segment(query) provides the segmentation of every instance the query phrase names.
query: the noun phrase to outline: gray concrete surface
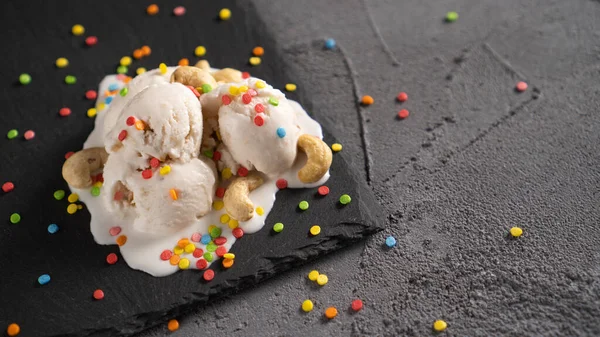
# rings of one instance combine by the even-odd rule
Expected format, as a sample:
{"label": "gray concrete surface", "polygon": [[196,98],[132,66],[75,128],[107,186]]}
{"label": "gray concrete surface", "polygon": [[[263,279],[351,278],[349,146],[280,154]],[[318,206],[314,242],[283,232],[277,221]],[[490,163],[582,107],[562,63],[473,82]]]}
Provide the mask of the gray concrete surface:
{"label": "gray concrete surface", "polygon": [[[316,116],[333,125],[333,133],[343,143],[389,215],[387,229],[369,240],[271,280],[261,286],[214,302],[180,320],[181,328],[170,336],[433,336],[431,325],[436,318],[448,321],[447,336],[600,336],[600,94],[600,5],[599,1],[509,0],[361,0],[327,1],[255,0],[248,6],[254,6],[278,43],[296,83],[309,101]],[[333,53],[307,52],[302,46],[325,37],[335,38],[340,49]],[[329,275],[329,284],[318,289],[305,278],[314,268]],[[373,96],[376,104],[356,110],[355,99],[365,93]],[[326,323],[321,313],[332,304],[341,310],[337,318]],[[353,298],[362,298],[366,309],[354,315],[347,310]],[[300,303],[308,297],[316,303],[313,313],[300,313]],[[518,241],[507,238],[508,228],[517,225],[525,229]],[[457,23],[444,24],[443,16],[452,9],[461,14]],[[393,235],[399,240],[396,249],[383,249],[385,236]],[[400,121],[393,117],[402,106],[412,111],[410,118]],[[529,82],[529,91],[519,94],[513,88],[520,79]],[[163,325],[139,336],[155,337],[168,333]],[[409,101],[401,105],[393,99],[400,90],[409,93]],[[361,120],[364,137],[359,132]]]}

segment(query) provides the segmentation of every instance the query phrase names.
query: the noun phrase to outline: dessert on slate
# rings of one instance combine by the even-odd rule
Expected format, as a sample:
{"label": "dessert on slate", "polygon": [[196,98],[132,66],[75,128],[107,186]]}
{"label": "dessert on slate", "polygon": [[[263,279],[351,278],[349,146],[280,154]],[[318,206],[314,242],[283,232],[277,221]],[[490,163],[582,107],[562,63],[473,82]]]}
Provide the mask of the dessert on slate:
{"label": "dessert on slate", "polygon": [[[100,85],[101,100],[110,105],[106,111],[99,114],[93,131],[81,150],[70,157],[63,166],[63,176],[71,188],[87,206],[91,214],[91,231],[99,244],[119,244],[123,257],[130,266],[156,276],[168,275],[180,269],[206,269],[211,262],[224,256],[223,266],[233,265],[234,255],[227,253],[236,239],[260,229],[274,203],[277,190],[283,186],[295,188],[319,186],[327,180],[332,159],[331,149],[322,141],[321,126],[309,117],[299,104],[286,98],[284,94],[259,79],[247,76],[234,69],[211,69],[207,61],[200,61],[194,66],[168,67],[164,64],[129,81],[125,76],[107,76]],[[207,269],[203,277],[209,281],[215,274]]]}

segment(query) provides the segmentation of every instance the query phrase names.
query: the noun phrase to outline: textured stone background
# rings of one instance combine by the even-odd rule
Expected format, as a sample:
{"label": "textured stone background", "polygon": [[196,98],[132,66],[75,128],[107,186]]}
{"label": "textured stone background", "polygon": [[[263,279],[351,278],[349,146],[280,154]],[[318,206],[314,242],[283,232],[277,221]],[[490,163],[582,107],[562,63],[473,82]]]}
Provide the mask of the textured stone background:
{"label": "textured stone background", "polygon": [[[511,0],[355,0],[333,1],[253,0],[248,8],[264,20],[294,78],[321,118],[334,125],[333,131],[350,153],[388,214],[387,230],[365,242],[268,281],[260,287],[215,302],[181,319],[181,329],[171,336],[345,336],[354,335],[401,336],[432,336],[431,323],[440,317],[449,323],[446,335],[467,336],[600,336],[600,225],[600,82],[600,5],[599,1]],[[401,106],[411,110],[411,116],[402,122],[394,118],[401,105],[393,99],[399,90],[408,92],[410,100]],[[330,282],[319,290],[307,281],[306,274],[315,268],[329,275]],[[325,37],[335,38],[340,48],[332,53],[314,52],[313,44]],[[337,319],[325,323],[321,312],[331,304],[342,310]],[[352,299],[358,297],[365,301],[365,309],[356,315],[346,311]],[[356,107],[355,98],[364,94],[372,94],[376,103],[368,108]],[[308,315],[299,311],[300,302],[308,297],[316,303],[316,310]],[[506,238],[507,230],[517,224],[526,231],[518,241]],[[382,247],[385,236],[392,234],[398,239],[398,247],[390,251]],[[461,14],[457,23],[445,24],[442,18],[452,9]],[[513,91],[518,80],[528,81],[530,90],[520,95]],[[167,330],[162,326],[139,336],[162,336]]]}

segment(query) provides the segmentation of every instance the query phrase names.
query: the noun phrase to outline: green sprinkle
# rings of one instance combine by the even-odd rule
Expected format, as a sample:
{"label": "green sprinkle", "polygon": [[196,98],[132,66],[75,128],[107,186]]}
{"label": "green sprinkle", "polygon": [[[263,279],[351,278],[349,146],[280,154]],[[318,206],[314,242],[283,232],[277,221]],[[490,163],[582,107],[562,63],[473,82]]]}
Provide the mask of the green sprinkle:
{"label": "green sprinkle", "polygon": [[213,152],[212,150],[206,150],[205,152],[204,150],[204,155],[209,158],[213,158],[214,153]]}
{"label": "green sprinkle", "polygon": [[306,211],[309,207],[309,203],[306,201],[301,201],[299,204],[299,208],[304,211],[305,209]]}
{"label": "green sprinkle", "polygon": [[220,236],[222,232],[222,229],[219,227],[215,227],[210,230],[210,235],[212,238],[216,238]]}
{"label": "green sprinkle", "polygon": [[120,96],[122,96],[123,97],[127,95],[128,91],[127,87],[123,87],[120,91]]}
{"label": "green sprinkle", "polygon": [[10,217],[10,222],[14,224],[15,224],[20,222],[21,218],[20,214],[16,213],[12,213]]}
{"label": "green sprinkle", "polygon": [[279,103],[277,99],[273,97],[271,97],[268,99],[268,103],[274,106],[278,106]]}
{"label": "green sprinkle", "polygon": [[128,72],[128,68],[125,66],[119,66],[116,71],[117,71],[118,74],[126,74]]}
{"label": "green sprinkle", "polygon": [[59,190],[55,191],[53,195],[56,200],[62,200],[65,196],[65,191],[63,190]]}
{"label": "green sprinkle", "polygon": [[30,83],[32,79],[30,75],[26,73],[22,73],[19,77],[19,81],[22,85],[26,85]]}
{"label": "green sprinkle", "polygon": [[345,205],[351,202],[351,197],[349,195],[345,194],[341,196],[339,200],[341,204]]}
{"label": "green sprinkle", "polygon": [[202,92],[204,93],[208,93],[213,90],[212,89],[211,85],[206,83],[207,84],[203,84],[201,88],[202,88]]}
{"label": "green sprinkle", "polygon": [[211,253],[216,251],[217,247],[217,245],[213,242],[212,241],[206,245],[206,250]]}
{"label": "green sprinkle", "polygon": [[7,136],[8,139],[13,139],[17,137],[18,135],[18,131],[16,129],[12,129],[8,131]]}
{"label": "green sprinkle", "polygon": [[77,82],[77,78],[75,76],[71,75],[67,75],[65,78],[65,83],[71,85],[76,83]]}
{"label": "green sprinkle", "polygon": [[211,252],[207,252],[203,254],[204,259],[208,262],[212,262],[213,260],[213,254]]}
{"label": "green sprinkle", "polygon": [[446,14],[446,21],[449,22],[455,22],[458,18],[459,16],[457,12],[451,11]]}
{"label": "green sprinkle", "polygon": [[100,194],[100,187],[96,186],[94,186],[93,188],[92,186],[91,192],[92,196],[99,196]]}
{"label": "green sprinkle", "polygon": [[273,231],[278,232],[276,233],[282,232],[284,228],[284,224],[282,223],[276,223],[273,227]]}

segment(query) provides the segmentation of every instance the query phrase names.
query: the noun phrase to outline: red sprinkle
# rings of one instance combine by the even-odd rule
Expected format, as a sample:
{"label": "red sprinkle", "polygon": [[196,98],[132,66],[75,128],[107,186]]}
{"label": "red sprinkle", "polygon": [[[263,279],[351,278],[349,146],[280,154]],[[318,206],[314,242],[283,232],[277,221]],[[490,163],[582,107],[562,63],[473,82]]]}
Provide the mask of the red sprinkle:
{"label": "red sprinkle", "polygon": [[196,248],[193,253],[193,256],[196,258],[201,258],[204,253],[204,251],[202,249],[198,248]]}
{"label": "red sprinkle", "polygon": [[232,100],[231,99],[228,95],[223,95],[222,98],[222,102],[224,105],[228,105],[230,104]]}
{"label": "red sprinkle", "polygon": [[[196,267],[201,270],[206,268],[208,265],[207,261],[204,259],[199,259],[196,263]],[[214,277],[214,272],[213,275]]]}
{"label": "red sprinkle", "polygon": [[181,16],[185,14],[186,12],[186,11],[185,7],[181,6],[179,6],[174,8],[173,13],[176,16]]}
{"label": "red sprinkle", "polygon": [[232,233],[236,239],[240,239],[244,234],[243,229],[242,229],[239,227],[238,227],[234,229],[233,228]]}
{"label": "red sprinkle", "polygon": [[126,119],[126,124],[129,126],[133,126],[135,124],[136,120],[136,118],[132,116],[131,116]]}
{"label": "red sprinkle", "polygon": [[221,153],[219,151],[215,151],[213,154],[213,160],[218,161],[221,159]]}
{"label": "red sprinkle", "polygon": [[63,117],[69,116],[71,113],[71,109],[66,107],[59,109],[59,115]]}
{"label": "red sprinkle", "polygon": [[116,226],[109,228],[109,234],[112,236],[117,236],[121,231],[121,227],[117,226]]}
{"label": "red sprinkle", "polygon": [[190,89],[196,97],[200,97],[200,93],[197,90],[197,89],[192,86],[186,85],[186,87]]}
{"label": "red sprinkle", "polygon": [[191,239],[194,242],[200,242],[201,238],[201,234],[197,232],[192,234]]}
{"label": "red sprinkle", "polygon": [[147,169],[142,171],[142,177],[145,179],[150,179],[152,177],[153,173],[151,169]]}
{"label": "red sprinkle", "polygon": [[210,281],[214,278],[215,274],[213,270],[209,269],[204,272],[203,277],[206,281]]}
{"label": "red sprinkle", "polygon": [[69,152],[67,152],[64,157],[66,158],[64,159],[67,159],[75,153],[76,152],[71,151]]}
{"label": "red sprinkle", "polygon": [[129,133],[125,130],[123,130],[119,133],[118,137],[118,140],[121,141],[125,140],[128,134]]}
{"label": "red sprinkle", "polygon": [[256,115],[254,119],[254,121],[255,125],[260,126],[264,125],[264,120],[262,116],[260,115]]}
{"label": "red sprinkle", "polygon": [[91,100],[95,100],[97,97],[97,92],[94,90],[87,90],[85,94],[86,99]]}
{"label": "red sprinkle", "polygon": [[266,110],[265,109],[264,105],[263,105],[259,103],[260,104],[256,104],[254,110],[258,113],[262,113]]}
{"label": "red sprinkle", "polygon": [[95,36],[90,36],[85,39],[86,46],[93,46],[97,44],[98,40],[99,39]]}
{"label": "red sprinkle", "polygon": [[248,93],[246,93],[242,95],[242,100],[244,104],[249,104],[252,100],[252,96]]}
{"label": "red sprinkle", "polygon": [[363,308],[363,304],[362,300],[358,299],[354,300],[353,300],[351,304],[351,307],[353,311],[359,311]]}
{"label": "red sprinkle", "polygon": [[114,253],[109,253],[106,258],[106,262],[111,265],[115,264],[118,260],[118,256]]}
{"label": "red sprinkle", "polygon": [[248,169],[242,166],[238,169],[237,174],[242,177],[246,177],[247,176],[249,172]]}
{"label": "red sprinkle", "polygon": [[221,245],[225,244],[227,241],[228,240],[224,237],[218,237],[213,240],[213,241],[215,244],[220,246]]}
{"label": "red sprinkle", "polygon": [[526,90],[527,90],[528,86],[526,82],[521,81],[517,83],[516,87],[517,91],[522,92]]}
{"label": "red sprinkle", "polygon": [[250,77],[250,73],[248,72],[242,72],[242,78],[245,79],[246,79]]}
{"label": "red sprinkle", "polygon": [[100,182],[104,183],[103,173],[100,173],[96,175],[95,178],[96,182]]}
{"label": "red sprinkle", "polygon": [[328,195],[330,191],[328,187],[324,185],[318,188],[318,194],[322,196]]}
{"label": "red sprinkle", "polygon": [[93,295],[94,299],[98,300],[102,300],[104,297],[104,292],[100,289],[98,289],[94,291]]}
{"label": "red sprinkle", "polygon": [[247,93],[251,95],[253,97],[258,95],[257,91],[251,88],[249,89],[248,89]]}
{"label": "red sprinkle", "polygon": [[173,255],[173,252],[170,250],[164,250],[160,255],[160,259],[164,261],[166,261],[170,259]]}
{"label": "red sprinkle", "polygon": [[276,181],[276,185],[279,189],[283,189],[287,188],[288,184],[287,180],[286,180],[282,178]]}
{"label": "red sprinkle", "polygon": [[216,193],[215,193],[218,198],[223,198],[225,192],[225,188],[221,187],[219,187],[216,189]]}
{"label": "red sprinkle", "polygon": [[408,117],[409,115],[409,111],[407,109],[403,109],[398,112],[398,116],[400,119],[404,119]]}
{"label": "red sprinkle", "polygon": [[154,168],[156,168],[160,166],[160,162],[159,159],[155,158],[151,158],[150,161],[150,166]]}
{"label": "red sprinkle", "polygon": [[14,184],[11,182],[7,182],[2,185],[2,190],[7,193],[13,190],[14,188]]}
{"label": "red sprinkle", "polygon": [[216,250],[215,252],[218,257],[222,257],[223,255],[227,253],[227,249],[223,246],[219,246]]}
{"label": "red sprinkle", "polygon": [[404,92],[400,92],[397,96],[397,100],[400,102],[404,102],[407,101],[408,97],[408,95]]}
{"label": "red sprinkle", "polygon": [[123,199],[124,195],[122,191],[116,191],[113,197],[113,200],[116,201],[121,201]]}

